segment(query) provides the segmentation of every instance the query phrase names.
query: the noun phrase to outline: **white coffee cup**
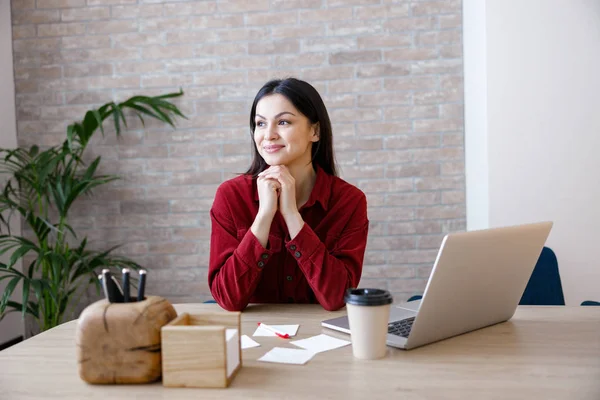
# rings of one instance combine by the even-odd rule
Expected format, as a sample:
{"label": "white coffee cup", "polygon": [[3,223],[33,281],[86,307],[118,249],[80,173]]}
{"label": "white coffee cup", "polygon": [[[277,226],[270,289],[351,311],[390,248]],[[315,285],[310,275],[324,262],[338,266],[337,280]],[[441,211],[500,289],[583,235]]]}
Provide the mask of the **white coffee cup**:
{"label": "white coffee cup", "polygon": [[366,288],[356,289],[351,288],[346,291],[345,298],[348,316],[353,354],[357,359],[379,359],[385,357],[387,351],[386,340],[388,329],[388,322],[391,304],[393,300],[392,296],[387,290]]}

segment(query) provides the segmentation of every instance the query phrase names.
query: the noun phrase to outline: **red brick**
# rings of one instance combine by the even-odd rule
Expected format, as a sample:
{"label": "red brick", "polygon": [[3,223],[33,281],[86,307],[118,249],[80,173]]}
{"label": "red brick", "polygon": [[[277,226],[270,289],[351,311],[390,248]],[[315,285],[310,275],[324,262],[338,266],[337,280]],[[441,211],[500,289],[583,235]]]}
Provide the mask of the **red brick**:
{"label": "red brick", "polygon": [[268,10],[269,6],[270,0],[220,0],[218,4],[218,10],[225,13],[229,12],[234,13],[238,13],[252,11],[259,11]]}
{"label": "red brick", "polygon": [[420,177],[415,179],[415,186],[419,191],[434,190],[460,189],[464,188],[464,176],[428,176],[426,177]]}
{"label": "red brick", "polygon": [[365,253],[364,262],[364,266],[368,266],[367,268],[363,267],[363,272],[362,277],[372,277],[376,274],[367,273],[366,270],[368,269],[370,270],[374,268],[373,266],[385,264],[386,260],[386,253],[381,251],[370,251],[368,247]]}
{"label": "red brick", "polygon": [[422,119],[414,121],[414,131],[420,133],[442,132],[462,130],[463,126],[463,122],[461,120],[441,119]]}
{"label": "red brick", "polygon": [[[270,28],[255,28],[245,29],[240,28],[236,29],[227,29],[216,32],[218,36],[218,41],[224,42],[225,41],[239,41],[246,42],[250,40],[268,40],[272,38],[277,39],[275,36],[271,37]],[[236,25],[232,25],[232,27],[236,27]],[[276,30],[276,26],[272,29]]]}
{"label": "red brick", "polygon": [[334,109],[329,112],[331,120],[336,121],[352,121],[357,122],[370,121],[381,120],[382,113],[380,109],[376,108],[346,108],[342,109]]}
{"label": "red brick", "polygon": [[[380,179],[384,178],[385,166],[373,166],[365,165],[357,166],[349,165],[343,167],[342,171],[344,171],[342,175],[344,179]],[[373,201],[374,195],[370,195],[368,201],[370,206],[375,206]]]}
{"label": "red brick", "polygon": [[406,264],[432,263],[435,259],[437,255],[437,250],[406,250],[402,251],[391,251],[388,253],[389,257],[389,263]]}
{"label": "red brick", "polygon": [[354,15],[356,19],[361,20],[378,19],[382,18],[403,17],[409,17],[409,8],[408,4],[389,4],[387,5],[380,5],[364,7],[355,7]]}
{"label": "red brick", "polygon": [[139,200],[137,201],[127,201],[121,203],[121,213],[126,215],[135,214],[166,214],[169,210],[169,203],[166,201],[153,201]]}
{"label": "red brick", "polygon": [[384,61],[402,61],[425,60],[430,60],[438,58],[438,50],[434,48],[399,48],[401,49],[384,50]]}
{"label": "red brick", "polygon": [[444,0],[442,1],[432,1],[416,3],[411,4],[412,15],[434,15],[441,14],[460,13],[462,10],[462,2],[459,0]]}
{"label": "red brick", "polygon": [[376,91],[380,89],[382,85],[382,80],[374,78],[373,79],[351,80],[339,80],[333,81],[329,83],[329,93],[342,93],[371,92]]}
{"label": "red brick", "polygon": [[[72,64],[64,66],[64,78],[81,77],[95,76],[106,75],[112,75],[112,65],[108,63],[101,64]],[[105,100],[108,100],[108,97],[105,97]]]}
{"label": "red brick", "polygon": [[404,106],[386,107],[384,110],[384,120],[390,120],[412,118],[434,118],[438,117],[439,113],[437,104],[430,106]]}
{"label": "red brick", "polygon": [[15,10],[34,9],[36,6],[36,0],[11,0],[11,9],[14,11]]}
{"label": "red brick", "polygon": [[270,28],[273,39],[297,38],[316,37],[325,37],[326,29],[325,25],[313,25],[291,26],[286,25],[284,26],[274,26]]}
{"label": "red brick", "polygon": [[414,217],[414,209],[409,207],[377,207],[375,208],[371,208],[368,213],[369,219],[371,221],[386,221],[388,222],[393,221],[395,225],[396,221],[403,221],[412,220]]}
{"label": "red brick", "polygon": [[94,226],[97,228],[108,228],[131,227],[144,227],[147,223],[147,219],[146,215],[96,215],[94,219],[95,221]]}
{"label": "red brick", "polygon": [[[387,166],[385,178],[419,177],[434,177],[440,175],[440,169],[439,164],[428,163],[430,164],[407,164],[391,165]],[[420,189],[417,185],[417,189]]]}
{"label": "red brick", "polygon": [[331,113],[335,108],[350,107],[354,107],[355,103],[355,96],[351,94],[340,94],[322,95],[323,100],[331,114]]}
{"label": "red brick", "polygon": [[217,15],[194,17],[191,18],[191,27],[194,29],[219,28],[235,28],[244,26],[244,16],[241,14],[217,14]]}
{"label": "red brick", "polygon": [[348,64],[367,63],[380,61],[382,56],[380,50],[368,50],[364,51],[346,51],[330,54],[329,59],[330,64]]}
{"label": "red brick", "polygon": [[463,69],[462,59],[439,59],[437,60],[429,60],[417,61],[411,64],[411,74],[440,74],[457,73],[461,73]]}
{"label": "red brick", "polygon": [[369,278],[412,278],[416,277],[416,268],[411,266],[393,265],[370,265],[363,269],[362,277]]}
{"label": "red brick", "polygon": [[[37,9],[58,8],[82,7],[86,6],[86,0],[37,0]],[[16,0],[19,1],[21,0]]]}
{"label": "red brick", "polygon": [[[63,94],[59,92],[50,92],[41,94],[37,93],[33,94],[22,93],[16,95],[16,104],[17,108],[24,106],[56,105],[64,104]],[[18,132],[21,132],[20,128]]]}
{"label": "red brick", "polygon": [[412,17],[408,18],[395,18],[387,19],[384,23],[384,28],[391,32],[413,31],[416,30],[430,30],[436,28],[436,18],[430,17]]}
{"label": "red brick", "polygon": [[[326,62],[327,58],[326,54],[310,53],[303,54],[299,55],[287,55],[275,56],[274,61],[274,66],[279,67],[284,67],[293,66],[297,67],[304,66],[313,66],[322,65]],[[261,64],[263,65],[269,61],[261,57],[257,58],[261,60]],[[319,68],[319,70],[326,69],[330,69],[328,68]],[[305,69],[304,71],[305,75],[307,73]]]}
{"label": "red brick", "polygon": [[193,57],[194,53],[194,46],[189,44],[185,44],[183,45],[178,45],[162,46],[158,45],[150,46],[143,48],[143,59],[162,59],[185,58],[189,58]]}
{"label": "red brick", "polygon": [[402,179],[392,179],[370,180],[361,181],[360,186],[362,190],[366,193],[373,192],[404,192],[413,190],[413,183],[412,179],[408,178]]}
{"label": "red brick", "polygon": [[155,73],[159,73],[164,71],[165,67],[165,61],[139,61],[135,62],[119,62],[114,64],[115,74],[119,75],[126,74],[134,74]]}
{"label": "red brick", "polygon": [[38,36],[62,36],[81,35],[85,33],[85,24],[81,23],[55,23],[53,24],[40,24],[37,28]]}
{"label": "red brick", "polygon": [[[111,46],[111,40],[109,36],[76,36],[72,37],[62,37],[62,49],[81,49],[100,48],[107,48]],[[80,53],[75,53],[81,55],[80,60],[85,60],[85,55]],[[93,60],[95,62],[99,60]],[[65,50],[63,50],[64,54]]]}
{"label": "red brick", "polygon": [[364,151],[359,153],[359,164],[383,164],[405,162],[410,161],[412,156],[410,151],[396,151],[385,150],[381,151]]}
{"label": "red brick", "polygon": [[13,11],[12,16],[12,25],[39,24],[56,22],[60,21],[60,10],[26,10],[22,11]]}
{"label": "red brick", "polygon": [[445,90],[429,91],[415,92],[413,96],[414,96],[414,104],[431,104],[449,102],[457,102],[462,100],[462,90],[454,89],[447,89]]}
{"label": "red brick", "polygon": [[352,8],[338,8],[334,9],[308,10],[299,10],[299,19],[300,23],[311,23],[328,21],[332,21],[347,20],[352,19],[353,12]]}
{"label": "red brick", "polygon": [[387,48],[392,47],[396,48],[401,47],[407,47],[411,46],[413,42],[411,34],[397,34],[393,35],[385,34],[379,34],[381,35],[363,36],[357,38],[357,47],[360,49]]}
{"label": "red brick", "polygon": [[434,76],[408,76],[406,77],[386,78],[384,81],[384,89],[390,91],[404,91],[411,90],[434,89],[438,88],[438,78]]}
{"label": "red brick", "polygon": [[56,79],[61,77],[62,71],[60,66],[46,66],[30,68],[31,67],[14,66],[14,75],[15,79]]}
{"label": "red brick", "polygon": [[386,236],[382,237],[370,236],[368,242],[367,247],[371,250],[402,250],[415,249],[417,242],[415,236]]}
{"label": "red brick", "polygon": [[193,75],[168,75],[166,76],[155,76],[143,77],[141,81],[141,86],[145,88],[156,87],[162,87],[167,89],[177,87],[185,87],[190,85],[193,81]]}
{"label": "red brick", "polygon": [[269,26],[297,24],[297,17],[296,13],[286,11],[284,12],[275,12],[255,13],[247,14],[245,17],[245,26],[263,26],[267,25]]}
{"label": "red brick", "polygon": [[173,17],[171,18],[145,18],[140,20],[140,32],[153,31],[157,31],[162,32],[171,30],[175,30],[190,29],[190,20],[193,28],[194,24],[192,23],[198,18],[206,18],[204,17],[192,17],[192,20],[188,17]]}
{"label": "red brick", "polygon": [[259,43],[251,42],[248,45],[248,54],[260,54],[264,55],[271,54],[296,53],[300,50],[299,41],[291,39],[287,39],[285,40],[278,40],[266,42],[257,42]]}
{"label": "red brick", "polygon": [[170,3],[164,4],[164,15],[173,16],[183,15],[184,16],[194,15],[209,14],[214,14],[217,10],[217,1],[216,0],[212,1],[207,1],[184,3]]}
{"label": "red brick", "polygon": [[463,161],[460,161],[456,162],[446,162],[441,164],[441,174],[444,175],[455,175],[464,174],[465,172],[465,166]]}
{"label": "red brick", "polygon": [[308,68],[303,70],[301,75],[302,79],[306,80],[310,82],[322,80],[347,79],[350,79],[354,77],[354,66],[324,66],[316,68]]}
{"label": "red brick", "polygon": [[416,43],[418,46],[422,46],[450,44],[462,44],[462,35],[460,30],[446,30],[444,31],[418,32],[416,39]]}
{"label": "red brick", "polygon": [[213,198],[206,198],[202,199],[197,199],[175,200],[171,201],[171,211],[174,213],[181,213],[198,212],[207,213],[211,209],[213,202]]}
{"label": "red brick", "polygon": [[465,218],[465,211],[462,206],[450,205],[445,205],[443,206],[436,206],[420,208],[416,210],[416,218],[421,219],[450,219]]}
{"label": "red brick", "polygon": [[350,50],[356,48],[356,39],[352,38],[338,37],[324,37],[326,38],[310,39],[303,40],[302,46],[303,52],[327,52],[343,50]]}
{"label": "red brick", "polygon": [[444,46],[440,46],[440,57],[445,58],[454,59],[458,58],[462,58],[463,53],[463,49],[462,45],[448,45]]}
{"label": "red brick", "polygon": [[465,191],[463,190],[457,190],[455,191],[446,191],[442,192],[442,204],[457,204],[461,205],[465,204]]}
{"label": "red brick", "polygon": [[442,146],[446,147],[455,146],[464,146],[464,135],[461,131],[456,133],[444,133],[442,136]]}
{"label": "red brick", "polygon": [[414,161],[422,162],[431,161],[461,160],[464,159],[464,149],[458,148],[440,148],[438,149],[414,149],[412,152],[412,156]]}
{"label": "red brick", "polygon": [[[390,194],[386,197],[386,201],[385,205],[390,206],[424,205],[439,204],[441,196],[439,192],[426,192],[418,193],[408,193]],[[405,233],[418,233],[415,226],[414,226],[409,230]]]}
{"label": "red brick", "polygon": [[414,134],[412,135],[404,135],[393,137],[385,138],[385,149],[402,149],[432,147],[440,147],[440,134]]}
{"label": "red brick", "polygon": [[[129,32],[137,32],[138,28],[138,20],[111,20],[113,21],[92,22],[88,23],[88,34],[115,34]],[[138,34],[132,34],[128,35],[114,35],[115,42],[119,44],[125,44],[128,46],[144,45],[157,42],[157,36],[152,37],[148,35]],[[151,41],[147,39],[151,37]]]}
{"label": "red brick", "polygon": [[447,29],[458,28],[462,27],[462,15],[460,14],[456,14],[452,15],[440,15],[438,18],[440,26],[440,29]]}
{"label": "red brick", "polygon": [[232,72],[206,72],[201,75],[196,75],[194,78],[194,84],[199,85],[218,85],[237,84],[241,84],[245,83],[246,79],[246,74],[239,72]]}
{"label": "red brick", "polygon": [[411,132],[412,128],[412,124],[411,121],[405,120],[399,120],[395,122],[357,124],[357,133],[360,135],[395,135],[404,133]]}
{"label": "red brick", "polygon": [[[166,43],[171,44],[176,44],[191,43],[193,44],[209,42],[216,42],[219,37],[217,32],[213,31],[203,30],[198,31],[180,31],[166,32]],[[152,36],[156,38],[156,42],[159,43],[158,39],[164,35],[163,32],[157,32]]]}
{"label": "red brick", "polygon": [[200,172],[173,172],[169,181],[170,185],[181,185],[204,184],[217,184],[223,181],[221,171],[202,171]]}
{"label": "red brick", "polygon": [[43,51],[56,50],[60,49],[61,39],[59,38],[34,38],[30,39],[19,39],[13,41],[13,52],[30,52]]}
{"label": "red brick", "polygon": [[85,8],[81,8],[63,9],[61,12],[61,20],[64,21],[95,20],[102,19],[106,19],[110,17],[110,7],[87,7]]}
{"label": "red brick", "polygon": [[167,254],[171,255],[176,254],[196,254],[199,250],[199,244],[196,242],[164,242],[160,243],[151,243],[149,246],[148,252],[152,254]]}
{"label": "red brick", "polygon": [[[147,223],[149,228],[160,227],[172,227],[193,226],[197,226],[199,223],[199,216],[194,215],[190,214],[167,214],[165,215],[149,215],[147,219]],[[166,189],[162,188],[160,189],[163,191]]]}
{"label": "red brick", "polygon": [[36,26],[34,25],[24,25],[16,26],[18,25],[13,25],[12,29],[12,33],[13,39],[19,39],[35,37],[36,35]]}
{"label": "red brick", "polygon": [[342,21],[340,22],[334,22],[330,23],[328,27],[328,31],[329,35],[336,36],[360,35],[371,34],[369,35],[378,34],[384,32],[382,25],[378,22],[372,22],[368,24],[363,21]]}
{"label": "red brick", "polygon": [[409,92],[386,92],[388,93],[366,94],[358,95],[358,107],[370,107],[390,105],[403,104],[411,104],[412,94]]}
{"label": "red brick", "polygon": [[[111,17],[115,19],[142,18],[153,17],[161,17],[163,14],[163,4],[153,4],[151,5],[135,5],[115,6],[111,7]],[[146,27],[154,26],[154,24],[160,24],[164,20],[161,18],[161,22],[155,21],[150,21],[148,25],[146,25],[144,20],[140,21],[144,24],[140,25]],[[102,2],[105,0],[96,0]],[[135,3],[137,0],[131,2]]]}

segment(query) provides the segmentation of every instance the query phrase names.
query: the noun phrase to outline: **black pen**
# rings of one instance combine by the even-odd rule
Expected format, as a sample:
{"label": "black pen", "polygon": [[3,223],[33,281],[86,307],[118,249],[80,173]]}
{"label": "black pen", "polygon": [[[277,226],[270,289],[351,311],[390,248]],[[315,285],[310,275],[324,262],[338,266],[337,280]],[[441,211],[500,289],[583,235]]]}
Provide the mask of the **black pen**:
{"label": "black pen", "polygon": [[123,268],[122,271],[122,286],[124,302],[126,303],[130,302],[130,272],[128,268]]}
{"label": "black pen", "polygon": [[115,289],[112,284],[111,274],[110,273],[109,269],[103,269],[102,272],[102,284],[105,295],[108,301],[111,303],[115,302],[115,295],[114,293]]}
{"label": "black pen", "polygon": [[144,296],[146,277],[146,272],[145,270],[141,270],[139,271],[139,275],[138,292],[137,301],[142,301],[144,300]]}

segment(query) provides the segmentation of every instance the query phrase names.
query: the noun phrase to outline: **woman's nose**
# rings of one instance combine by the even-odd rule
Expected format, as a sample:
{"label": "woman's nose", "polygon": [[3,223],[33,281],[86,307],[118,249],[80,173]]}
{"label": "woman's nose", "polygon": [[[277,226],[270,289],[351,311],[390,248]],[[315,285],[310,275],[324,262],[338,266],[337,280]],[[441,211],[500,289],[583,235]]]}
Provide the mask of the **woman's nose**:
{"label": "woman's nose", "polygon": [[277,125],[276,125],[270,124],[265,131],[264,139],[267,140],[271,140],[276,139],[278,135],[277,132]]}

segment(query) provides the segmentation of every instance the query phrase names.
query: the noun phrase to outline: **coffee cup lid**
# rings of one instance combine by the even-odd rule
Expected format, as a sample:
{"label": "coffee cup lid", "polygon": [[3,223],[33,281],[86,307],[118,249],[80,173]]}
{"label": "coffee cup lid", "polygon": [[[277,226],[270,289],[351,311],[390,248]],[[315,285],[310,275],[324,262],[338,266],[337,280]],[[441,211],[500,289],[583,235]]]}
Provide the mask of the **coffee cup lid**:
{"label": "coffee cup lid", "polygon": [[393,300],[393,298],[389,291],[381,289],[371,288],[351,288],[346,290],[344,301],[348,304],[363,306],[375,306],[391,304]]}

